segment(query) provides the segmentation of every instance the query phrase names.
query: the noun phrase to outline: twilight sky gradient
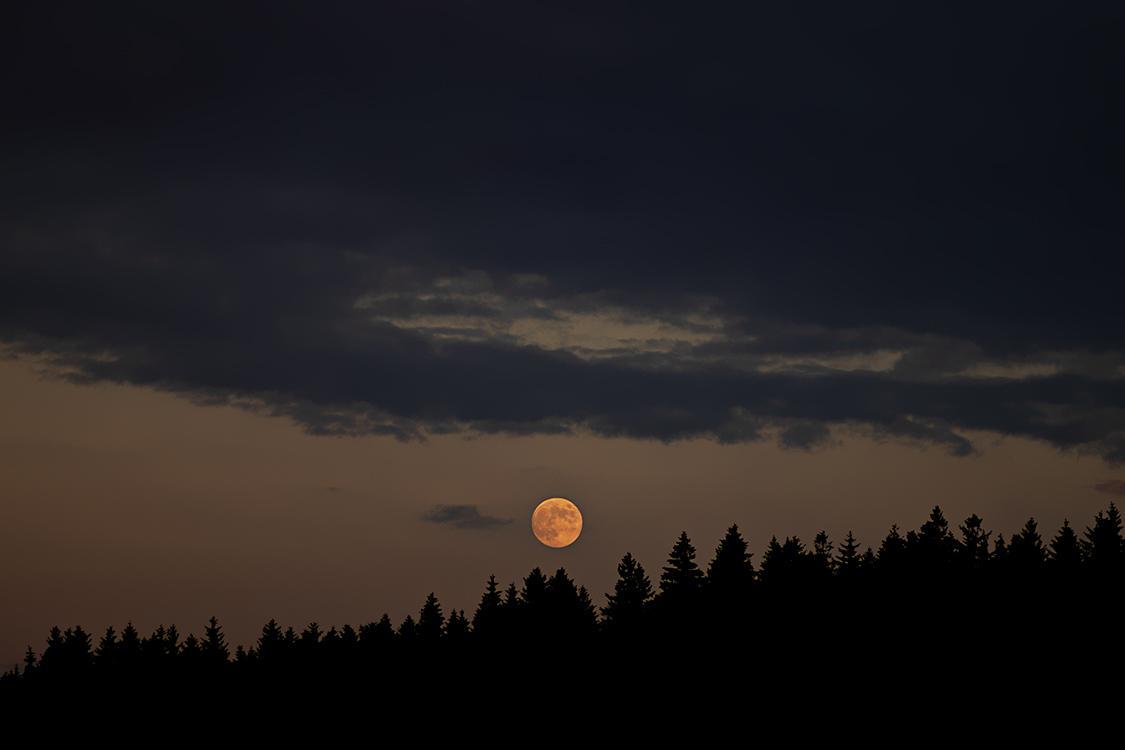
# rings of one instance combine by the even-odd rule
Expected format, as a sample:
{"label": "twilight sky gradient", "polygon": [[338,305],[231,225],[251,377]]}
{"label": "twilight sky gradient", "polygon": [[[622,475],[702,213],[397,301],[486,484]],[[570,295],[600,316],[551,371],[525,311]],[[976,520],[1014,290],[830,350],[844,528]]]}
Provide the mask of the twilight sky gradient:
{"label": "twilight sky gradient", "polygon": [[[913,528],[937,502],[957,521],[973,510],[1006,535],[1033,513],[1051,531],[1067,515],[1079,526],[1121,489],[1125,451],[1125,147],[1125,10],[1116,2],[947,3],[922,9],[896,2],[806,2],[703,9],[677,3],[408,2],[374,3],[49,3],[19,9],[0,37],[0,400],[0,598],[0,664],[54,625],[173,622],[195,630],[214,612],[245,642],[264,619],[328,624],[406,614],[432,589],[449,605],[471,609],[489,572],[507,582],[532,566],[564,564],[601,596],[626,549],[655,572],[677,532],[686,528],[706,555],[729,522],[739,521],[759,555],[770,534],[855,531],[872,545],[892,521]],[[587,520],[581,541],[560,553],[536,545],[526,526],[535,501],[558,493],[577,500]]]}

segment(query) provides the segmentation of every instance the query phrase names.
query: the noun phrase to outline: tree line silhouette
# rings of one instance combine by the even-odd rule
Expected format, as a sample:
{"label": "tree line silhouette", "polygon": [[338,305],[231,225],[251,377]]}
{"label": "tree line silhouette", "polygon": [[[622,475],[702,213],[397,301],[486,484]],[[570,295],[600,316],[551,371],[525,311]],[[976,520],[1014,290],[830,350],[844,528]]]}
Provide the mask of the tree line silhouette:
{"label": "tree line silhouette", "polygon": [[[419,665],[443,662],[536,669],[524,661],[560,652],[600,659],[603,664],[638,665],[689,653],[714,670],[742,660],[877,658],[900,651],[912,653],[936,638],[948,655],[983,651],[1019,662],[1021,650],[1033,647],[1042,655],[1099,634],[1116,637],[1125,587],[1125,549],[1120,511],[1113,502],[1079,535],[1068,522],[1046,540],[1033,517],[1008,539],[988,531],[975,513],[953,529],[938,506],[918,529],[903,533],[894,525],[876,548],[862,548],[851,532],[836,546],[820,531],[809,546],[797,537],[771,538],[757,565],[739,528],[732,524],[703,568],[687,532],[679,534],[656,580],[627,552],[617,566],[617,581],[600,609],[562,567],[549,576],[538,568],[504,588],[490,575],[474,613],[453,609],[447,614],[432,592],[418,611],[395,626],[386,613],[376,622],[323,629],[316,621],[298,631],[269,620],[252,646],[232,648],[214,616],[198,636],[162,626],[143,637],[130,622],[119,633],[112,626],[96,639],[80,626],[51,629],[41,654],[28,646],[23,663],[0,677],[6,686],[173,679],[182,682],[326,677],[361,682],[372,674],[395,675],[419,671]],[[958,670],[934,665],[935,672],[954,680]],[[1107,646],[1103,659],[1120,656]]]}

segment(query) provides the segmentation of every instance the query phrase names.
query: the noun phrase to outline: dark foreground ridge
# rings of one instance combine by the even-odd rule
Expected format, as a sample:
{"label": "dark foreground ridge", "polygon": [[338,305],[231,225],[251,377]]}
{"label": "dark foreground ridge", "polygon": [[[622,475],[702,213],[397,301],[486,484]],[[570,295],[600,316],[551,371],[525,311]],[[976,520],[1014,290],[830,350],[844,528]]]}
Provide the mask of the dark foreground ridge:
{"label": "dark foreground ridge", "polygon": [[905,679],[984,690],[1001,682],[1062,680],[1074,686],[1099,674],[1120,683],[1121,606],[1125,589],[1125,550],[1120,512],[1113,503],[1079,534],[1068,523],[1044,541],[1033,518],[1007,540],[986,530],[975,513],[953,530],[937,506],[919,529],[902,533],[894,526],[876,549],[861,550],[851,533],[836,547],[820,532],[810,548],[795,537],[770,540],[758,566],[737,526],[730,526],[704,570],[695,562],[696,551],[686,533],[679,535],[656,582],[629,553],[618,564],[618,580],[604,607],[596,609],[589,593],[561,568],[549,577],[537,568],[504,590],[492,575],[473,615],[454,609],[446,615],[432,592],[417,613],[395,626],[386,614],[377,622],[324,629],[314,621],[299,631],[270,620],[253,645],[231,649],[216,618],[212,618],[199,638],[162,625],[145,638],[129,623],[120,633],[109,627],[97,641],[80,626],[52,629],[41,655],[28,646],[24,664],[3,675],[0,685],[9,690],[49,686],[236,685],[278,684],[351,685],[390,692],[442,680],[441,673],[470,675],[477,684],[529,675],[577,682],[595,676],[662,674],[704,680],[749,670],[764,680],[809,680],[830,692],[873,681],[896,685]]}

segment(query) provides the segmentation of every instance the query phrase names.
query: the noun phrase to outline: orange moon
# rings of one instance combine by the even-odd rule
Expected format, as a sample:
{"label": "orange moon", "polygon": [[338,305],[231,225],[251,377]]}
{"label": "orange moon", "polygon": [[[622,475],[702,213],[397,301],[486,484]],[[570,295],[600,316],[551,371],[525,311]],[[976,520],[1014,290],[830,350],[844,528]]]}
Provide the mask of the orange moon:
{"label": "orange moon", "polygon": [[564,548],[575,542],[581,533],[583,522],[582,514],[574,503],[565,498],[553,497],[541,501],[533,511],[531,522],[533,534],[542,544],[554,548]]}

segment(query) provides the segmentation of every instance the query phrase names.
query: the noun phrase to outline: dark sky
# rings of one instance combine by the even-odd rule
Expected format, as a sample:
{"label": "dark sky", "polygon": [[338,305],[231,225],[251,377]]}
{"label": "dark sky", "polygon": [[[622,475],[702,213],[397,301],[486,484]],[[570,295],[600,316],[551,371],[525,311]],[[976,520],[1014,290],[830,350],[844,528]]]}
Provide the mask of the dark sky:
{"label": "dark sky", "polygon": [[[205,421],[191,445],[167,446],[200,477],[227,475],[207,445],[238,419],[262,424],[262,446],[299,440],[316,492],[336,485],[327,453],[414,456],[446,471],[444,490],[395,490],[403,515],[384,519],[412,540],[455,531],[446,541],[525,531],[488,502],[488,482],[507,487],[510,515],[567,482],[505,478],[503,456],[528,449],[527,465],[568,472],[596,445],[599,480],[640,498],[627,482],[667,461],[688,478],[721,450],[802,471],[854,459],[861,475],[907,455],[995,478],[1031,472],[1030,455],[1100,503],[1125,458],[1125,116],[1125,11],[1119,2],[984,3],[798,2],[767,4],[434,2],[397,3],[30,3],[10,11],[0,34],[0,348],[6,410],[7,482],[0,476],[10,527],[29,530],[39,504],[83,486],[128,503],[155,487],[129,489],[128,471],[84,475],[59,447],[144,439],[146,414],[197,410]],[[741,506],[667,499],[660,533],[705,518],[718,530]],[[850,508],[873,532],[896,520],[893,497]],[[807,534],[807,504],[797,497],[769,519]],[[474,490],[446,524],[434,507],[462,481]],[[58,411],[72,397],[109,421],[91,435],[81,413]],[[256,463],[241,497],[265,498],[269,469]],[[78,471],[78,486],[16,471],[40,460],[43,472]],[[38,553],[8,550],[10,565],[27,571]],[[470,481],[462,454],[494,470]],[[385,596],[425,595],[418,577]],[[622,539],[604,536],[605,561],[621,554]],[[1015,497],[1000,504],[1013,520],[1026,510]],[[733,463],[720,485],[745,485]],[[449,594],[471,608],[476,588]],[[9,593],[32,589],[31,573]]]}

